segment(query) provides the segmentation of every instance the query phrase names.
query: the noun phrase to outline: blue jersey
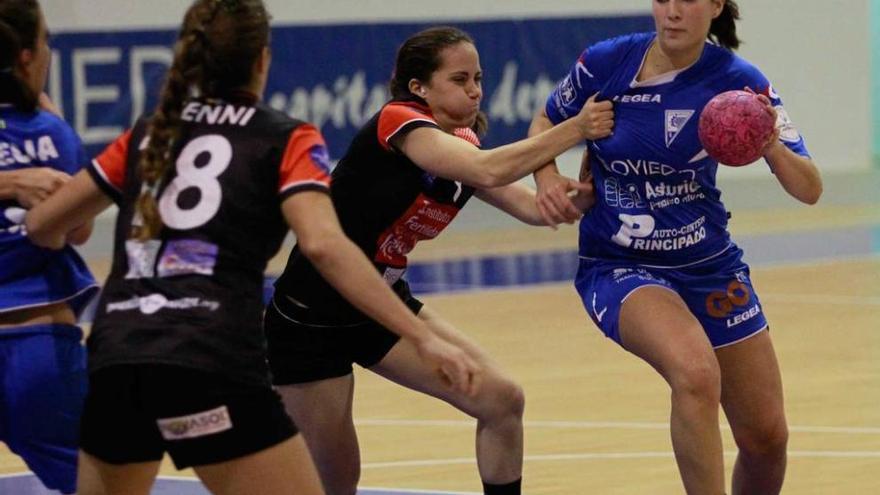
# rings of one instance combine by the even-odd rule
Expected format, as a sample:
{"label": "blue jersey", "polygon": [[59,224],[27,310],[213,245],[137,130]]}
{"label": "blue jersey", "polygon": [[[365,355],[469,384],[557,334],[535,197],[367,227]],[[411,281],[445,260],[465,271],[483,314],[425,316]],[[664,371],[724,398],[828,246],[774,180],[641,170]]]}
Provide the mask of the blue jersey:
{"label": "blue jersey", "polygon": [[[0,312],[39,306],[67,300],[77,313],[96,290],[97,286],[80,256],[69,245],[60,251],[45,249],[32,244],[27,237],[23,222],[26,210],[14,199],[2,199],[0,203],[0,290]],[[50,167],[73,175],[87,161],[80,141],[69,125],[56,115],[43,111],[22,113],[8,105],[0,105],[0,172],[36,167]]]}
{"label": "blue jersey", "polygon": [[550,95],[545,111],[554,124],[577,114],[591,95],[598,93],[597,100],[611,100],[614,104],[614,134],[606,138],[587,142],[590,168],[596,185],[597,203],[580,222],[580,255],[587,258],[630,261],[646,265],[681,266],[709,258],[734,247],[727,230],[727,213],[715,180],[718,163],[706,154],[699,140],[697,131],[700,114],[707,101],[721,92],[748,87],[769,97],[779,116],[780,140],[796,153],[809,157],[803,140],[788,118],[780,99],[765,76],[754,66],[725,48],[707,42],[700,58],[692,66],[643,81],[636,80],[656,34],[640,33],[616,38],[598,43],[585,50],[567,75]]}

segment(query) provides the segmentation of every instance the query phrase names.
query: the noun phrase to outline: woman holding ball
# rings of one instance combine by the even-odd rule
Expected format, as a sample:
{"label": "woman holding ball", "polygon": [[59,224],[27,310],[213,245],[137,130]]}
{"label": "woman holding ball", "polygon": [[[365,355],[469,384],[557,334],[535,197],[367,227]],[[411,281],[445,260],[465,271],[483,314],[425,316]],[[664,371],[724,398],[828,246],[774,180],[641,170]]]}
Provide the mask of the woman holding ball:
{"label": "woman holding ball", "polygon": [[[604,41],[587,48],[550,96],[544,110],[534,118],[530,132],[537,133],[572,117],[589,100],[614,103],[614,133],[606,138],[588,141],[585,163],[594,178],[597,202],[580,222],[580,265],[575,284],[590,317],[607,336],[655,368],[671,387],[671,437],[679,470],[687,494],[725,494],[723,454],[718,415],[719,404],[723,407],[739,449],[731,485],[733,494],[779,494],[785,474],[788,432],[784,412],[781,376],[763,311],[742,258],[742,250],[731,240],[727,227],[728,216],[715,181],[718,162],[707,154],[696,133],[702,107],[715,95],[730,90],[753,89],[776,119],[776,129],[761,152],[779,183],[790,195],[807,204],[815,203],[823,191],[820,175],[767,78],[753,65],[732,53],[740,43],[735,31],[740,9],[733,0],[652,0],[656,32],[635,34]],[[560,223],[580,213],[568,201],[554,164],[537,171],[538,205],[548,222]]]}

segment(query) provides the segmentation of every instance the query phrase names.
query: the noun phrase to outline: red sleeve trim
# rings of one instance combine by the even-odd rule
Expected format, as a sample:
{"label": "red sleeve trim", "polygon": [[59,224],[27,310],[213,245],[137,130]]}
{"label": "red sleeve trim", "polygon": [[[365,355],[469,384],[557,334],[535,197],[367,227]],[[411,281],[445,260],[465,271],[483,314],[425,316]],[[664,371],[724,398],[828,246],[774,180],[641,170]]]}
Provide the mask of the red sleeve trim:
{"label": "red sleeve trim", "polygon": [[93,160],[93,165],[101,177],[107,184],[120,191],[122,190],[124,185],[127,162],[129,144],[131,135],[131,129],[121,135]]}
{"label": "red sleeve trim", "polygon": [[391,150],[392,148],[390,141],[403,130],[413,123],[427,123],[433,127],[439,127],[433,117],[421,107],[405,103],[391,103],[382,108],[378,121],[377,131],[379,144],[386,150]]}
{"label": "red sleeve trim", "polygon": [[305,124],[295,129],[290,136],[280,165],[279,176],[279,192],[283,193],[286,191],[308,185],[316,187],[329,188],[330,182],[330,163],[329,156],[325,142],[319,131],[313,125]]}

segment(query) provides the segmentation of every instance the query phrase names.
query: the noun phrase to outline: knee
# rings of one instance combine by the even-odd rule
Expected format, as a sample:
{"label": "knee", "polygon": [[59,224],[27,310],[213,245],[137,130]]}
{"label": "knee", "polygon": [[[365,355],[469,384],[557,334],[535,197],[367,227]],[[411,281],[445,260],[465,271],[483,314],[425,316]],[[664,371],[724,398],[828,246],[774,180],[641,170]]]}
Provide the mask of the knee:
{"label": "knee", "polygon": [[720,369],[717,361],[711,356],[693,358],[678,363],[670,375],[669,382],[674,396],[685,398],[716,406],[720,403],[721,389],[721,382]]}
{"label": "knee", "polygon": [[486,394],[477,399],[481,404],[476,415],[478,419],[484,420],[493,419],[513,419],[520,422],[524,412],[525,402],[525,397],[524,392],[521,386],[508,378],[504,377],[500,377],[495,380],[487,387]]}
{"label": "knee", "polygon": [[734,429],[734,437],[737,445],[742,452],[748,455],[761,457],[782,455],[786,451],[789,433],[786,421],[782,416],[774,419],[767,419],[756,424]]}
{"label": "knee", "polygon": [[507,412],[507,415],[521,419],[524,413],[525,403],[525,395],[522,387],[518,384],[511,381],[505,385],[504,393],[506,398],[504,407]]}

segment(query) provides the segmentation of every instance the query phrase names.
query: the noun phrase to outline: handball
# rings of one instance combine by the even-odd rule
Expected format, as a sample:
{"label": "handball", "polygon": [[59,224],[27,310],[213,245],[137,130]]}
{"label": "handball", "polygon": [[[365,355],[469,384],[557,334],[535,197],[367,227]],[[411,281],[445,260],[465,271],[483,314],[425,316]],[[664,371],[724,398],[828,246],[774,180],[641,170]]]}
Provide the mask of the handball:
{"label": "handball", "polygon": [[699,138],[705,150],[712,158],[725,165],[732,166],[742,166],[752,163],[762,156],[763,149],[774,132],[775,119],[757,95],[746,91],[735,90],[718,94],[706,104],[700,116],[698,127]]}

